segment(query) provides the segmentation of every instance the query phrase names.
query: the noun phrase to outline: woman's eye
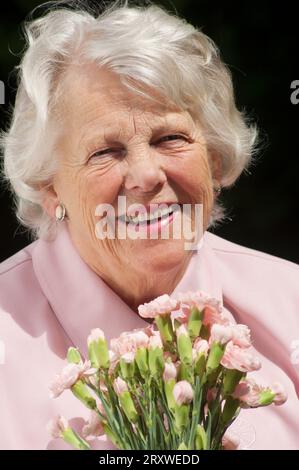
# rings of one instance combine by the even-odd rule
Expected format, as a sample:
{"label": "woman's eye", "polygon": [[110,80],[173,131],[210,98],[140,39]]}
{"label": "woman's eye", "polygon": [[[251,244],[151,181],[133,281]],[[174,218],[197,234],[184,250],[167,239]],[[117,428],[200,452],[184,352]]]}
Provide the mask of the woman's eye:
{"label": "woman's eye", "polygon": [[105,150],[98,151],[94,153],[91,157],[97,157],[111,152],[112,149],[103,149]]}
{"label": "woman's eye", "polygon": [[[97,151],[90,156],[90,159],[98,158],[102,156],[109,155],[118,156],[122,156],[123,154],[123,149],[111,148],[101,150]],[[187,142],[187,138],[185,136],[178,134],[174,134],[172,135],[167,135],[163,137],[158,140],[158,143],[163,142],[161,143],[168,142],[174,142],[178,140]]]}
{"label": "woman's eye", "polygon": [[186,138],[184,136],[176,134],[172,135],[169,135],[162,137],[159,141],[163,142],[179,140],[185,140],[186,142]]}
{"label": "woman's eye", "polygon": [[106,149],[105,149],[98,151],[94,153],[90,156],[91,159],[96,157],[100,157],[104,155],[111,154],[116,154],[120,152],[121,152],[121,150],[109,148],[108,148]]}

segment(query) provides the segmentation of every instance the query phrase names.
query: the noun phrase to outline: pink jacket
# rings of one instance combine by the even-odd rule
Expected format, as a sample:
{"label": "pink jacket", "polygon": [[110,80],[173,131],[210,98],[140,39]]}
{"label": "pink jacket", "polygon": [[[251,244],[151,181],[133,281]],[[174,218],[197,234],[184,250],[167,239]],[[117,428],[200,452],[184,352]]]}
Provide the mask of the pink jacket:
{"label": "pink jacket", "polygon": [[[45,426],[56,414],[63,414],[71,423],[78,431],[89,414],[88,410],[68,391],[55,400],[49,398],[49,385],[56,373],[60,372],[65,363],[67,348],[73,344],[86,354],[86,339],[92,328],[99,327],[104,330],[108,339],[118,336],[121,332],[149,325],[128,307],[83,261],[72,244],[66,225],[62,224],[62,228],[54,242],[36,241],[5,261],[0,266],[0,449],[71,449],[60,440],[52,440]],[[299,364],[292,364],[291,355],[299,357],[299,352],[291,349],[292,343],[299,340],[299,266],[285,260],[232,243],[206,231],[200,249],[194,253],[187,270],[173,293],[201,289],[222,300],[224,306],[234,317],[237,322],[247,324],[251,329],[255,349],[262,362],[262,369],[251,375],[268,384],[278,381],[283,384],[289,395],[287,403],[280,407],[271,406],[266,408],[243,410],[231,428],[241,439],[241,449],[299,449]],[[104,439],[97,442],[94,448],[113,449],[112,444]]]}

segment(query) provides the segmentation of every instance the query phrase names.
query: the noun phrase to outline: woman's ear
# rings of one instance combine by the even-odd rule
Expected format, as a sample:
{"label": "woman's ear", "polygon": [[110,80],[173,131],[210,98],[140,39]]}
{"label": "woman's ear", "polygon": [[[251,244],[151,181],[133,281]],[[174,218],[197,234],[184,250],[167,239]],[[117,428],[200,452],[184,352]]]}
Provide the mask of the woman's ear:
{"label": "woman's ear", "polygon": [[60,203],[59,198],[53,186],[45,186],[39,185],[39,190],[43,192],[42,206],[45,211],[51,218],[55,218],[55,212],[56,208],[59,204]]}
{"label": "woman's ear", "polygon": [[215,151],[211,152],[210,151],[211,170],[213,179],[217,180],[218,183],[221,184],[222,174],[222,159],[219,153]]}

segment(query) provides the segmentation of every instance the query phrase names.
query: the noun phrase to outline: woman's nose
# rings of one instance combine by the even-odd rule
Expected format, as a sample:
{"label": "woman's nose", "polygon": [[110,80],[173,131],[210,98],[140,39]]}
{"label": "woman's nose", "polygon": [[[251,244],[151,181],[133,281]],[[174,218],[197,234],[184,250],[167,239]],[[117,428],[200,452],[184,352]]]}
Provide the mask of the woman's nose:
{"label": "woman's nose", "polygon": [[128,170],[125,178],[124,187],[128,190],[137,189],[145,192],[152,191],[159,185],[163,184],[167,179],[163,169],[162,169],[158,158],[155,158],[153,152],[148,152],[147,155],[139,156],[139,157],[128,162]]}

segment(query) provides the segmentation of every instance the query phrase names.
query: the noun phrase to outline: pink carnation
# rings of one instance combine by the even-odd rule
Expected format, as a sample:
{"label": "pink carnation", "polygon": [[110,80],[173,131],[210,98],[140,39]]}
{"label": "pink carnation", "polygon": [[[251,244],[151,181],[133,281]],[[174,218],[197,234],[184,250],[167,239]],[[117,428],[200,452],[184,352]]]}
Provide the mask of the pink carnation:
{"label": "pink carnation", "polygon": [[177,369],[175,365],[171,362],[166,362],[164,368],[163,376],[163,380],[166,382],[172,380],[172,379],[176,379],[177,375]]}
{"label": "pink carnation", "polygon": [[232,335],[232,342],[236,345],[242,348],[247,348],[251,346],[251,343],[250,330],[246,325],[240,324],[231,324],[230,327],[231,327]]}
{"label": "pink carnation", "polygon": [[72,363],[68,364],[62,370],[61,374],[57,374],[49,388],[50,388],[50,398],[56,398],[63,393],[63,391],[72,387],[79,379],[91,376],[95,374],[97,370],[91,367],[90,361],[86,361],[83,363],[76,364]]}
{"label": "pink carnation", "polygon": [[130,332],[124,332],[117,338],[112,339],[110,343],[111,351],[115,354],[114,359],[115,360],[121,356],[128,353],[136,353],[137,349],[143,347],[147,348],[149,341],[149,337],[147,333],[143,330],[138,329]]}
{"label": "pink carnation", "polygon": [[202,291],[196,291],[194,292],[190,291],[185,293],[178,293],[177,298],[179,302],[180,309],[176,312],[173,313],[173,318],[175,318],[182,323],[186,323],[190,315],[192,307],[197,307],[200,311],[204,310],[203,324],[206,326],[209,326],[215,323],[224,324],[229,323],[229,319],[225,315],[222,310],[221,302]]}
{"label": "pink carnation", "polygon": [[242,407],[249,407],[253,408],[255,407],[259,407],[261,403],[261,399],[263,392],[271,392],[275,395],[273,401],[274,405],[282,405],[287,399],[287,395],[284,389],[281,384],[277,383],[274,384],[270,387],[264,387],[255,382],[252,378],[247,378],[239,383],[236,388],[233,394],[233,398],[238,398],[242,403]]}
{"label": "pink carnation", "polygon": [[152,335],[149,339],[149,348],[153,349],[156,348],[163,348],[163,344],[161,336],[159,332],[156,334]]}
{"label": "pink carnation", "polygon": [[285,403],[288,397],[288,396],[285,390],[281,384],[279,383],[275,383],[269,388],[275,393],[275,397],[273,403],[277,406],[279,406]]}
{"label": "pink carnation", "polygon": [[213,324],[211,330],[210,340],[209,341],[211,345],[214,342],[223,345],[227,344],[232,338],[232,330],[230,326],[228,326],[217,324]]}
{"label": "pink carnation", "polygon": [[194,361],[199,355],[204,354],[205,357],[207,357],[209,349],[209,345],[207,341],[199,337],[194,341],[192,352]]}
{"label": "pink carnation", "polygon": [[119,396],[123,393],[127,391],[128,391],[128,387],[126,382],[120,377],[118,377],[114,380],[114,384],[113,385],[115,393]]}
{"label": "pink carnation", "polygon": [[148,303],[141,304],[138,308],[138,312],[141,317],[146,318],[155,318],[156,316],[163,315],[167,314],[178,308],[178,304],[177,300],[172,299],[169,295],[165,294],[156,298],[152,301]]}
{"label": "pink carnation", "polygon": [[95,342],[99,340],[100,339],[105,340],[105,336],[103,331],[101,329],[97,328],[92,330],[89,336],[88,337],[87,342],[89,346],[92,342]]}
{"label": "pink carnation", "polygon": [[231,341],[229,341],[226,346],[224,354],[220,364],[227,369],[234,369],[238,370],[242,372],[248,372],[258,370],[261,368],[261,364],[258,358],[252,354],[250,350],[242,348],[236,345]]}
{"label": "pink carnation", "polygon": [[224,344],[230,340],[231,340],[233,344],[242,348],[249,348],[251,345],[250,332],[249,328],[245,325],[239,324],[222,324],[214,323],[211,328],[211,333],[210,342],[218,340],[217,342],[221,342],[219,336],[220,335],[222,340],[222,344]]}
{"label": "pink carnation", "polygon": [[94,411],[92,410],[90,414],[90,417],[88,422],[83,426],[82,430],[82,434],[84,438],[100,436],[104,434],[104,431],[103,426],[98,414]]}
{"label": "pink carnation", "polygon": [[47,424],[47,430],[51,436],[51,437],[55,439],[57,438],[61,438],[62,434],[69,426],[68,421],[62,416],[58,415]]}
{"label": "pink carnation", "polygon": [[259,385],[251,378],[247,378],[247,379],[240,382],[237,386],[233,394],[233,397],[239,399],[244,407],[252,407],[252,408],[260,406],[260,396],[264,389],[264,388]]}
{"label": "pink carnation", "polygon": [[177,338],[179,338],[181,336],[189,336],[188,330],[185,324],[183,324],[179,326],[176,331]]}
{"label": "pink carnation", "polygon": [[135,354],[133,352],[129,352],[124,354],[121,356],[121,358],[125,363],[129,364],[133,363],[135,358]]}
{"label": "pink carnation", "polygon": [[173,394],[175,402],[180,406],[183,404],[187,404],[191,402],[193,399],[194,394],[193,389],[190,383],[185,380],[183,380],[176,383],[173,389]]}

